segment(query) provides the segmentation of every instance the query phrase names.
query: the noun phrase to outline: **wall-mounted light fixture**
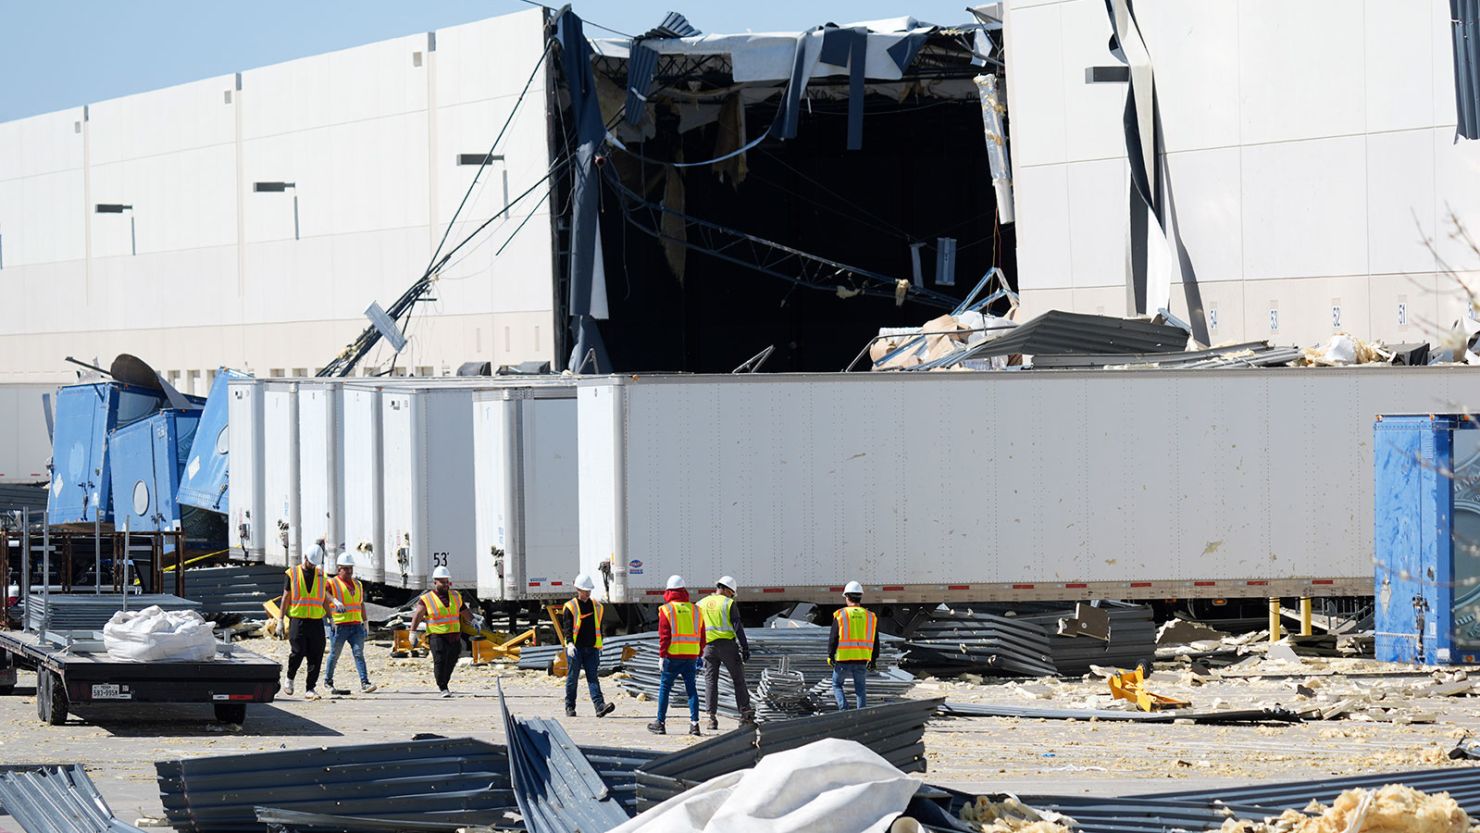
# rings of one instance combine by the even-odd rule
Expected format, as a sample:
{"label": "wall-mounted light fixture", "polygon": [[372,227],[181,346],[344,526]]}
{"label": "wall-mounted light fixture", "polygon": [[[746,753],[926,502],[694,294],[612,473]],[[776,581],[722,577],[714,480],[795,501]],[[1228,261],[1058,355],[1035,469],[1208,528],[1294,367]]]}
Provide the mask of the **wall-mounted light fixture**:
{"label": "wall-mounted light fixture", "polygon": [[136,243],[135,218],[132,205],[124,204],[96,204],[94,213],[103,214],[120,214],[128,212],[130,223],[131,255],[137,255]]}
{"label": "wall-mounted light fixture", "polygon": [[269,182],[254,182],[253,191],[259,193],[282,193],[293,189],[293,209],[294,231],[295,240],[300,239],[298,198],[296,192],[296,184],[292,182],[273,181]]}

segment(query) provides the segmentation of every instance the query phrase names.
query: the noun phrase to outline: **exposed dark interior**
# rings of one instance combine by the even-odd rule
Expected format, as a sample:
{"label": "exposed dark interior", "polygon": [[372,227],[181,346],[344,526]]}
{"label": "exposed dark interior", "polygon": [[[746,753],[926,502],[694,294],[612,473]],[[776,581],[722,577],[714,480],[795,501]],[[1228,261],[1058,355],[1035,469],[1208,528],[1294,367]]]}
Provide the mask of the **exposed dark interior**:
{"label": "exposed dark interior", "polygon": [[[650,98],[656,129],[652,139],[612,150],[605,163],[601,201],[601,234],[611,318],[598,323],[614,369],[620,371],[729,372],[770,345],[775,349],[763,366],[765,372],[842,370],[883,326],[918,326],[946,312],[995,264],[1015,283],[1013,225],[999,225],[978,98],[943,98],[916,91],[903,98],[870,93],[865,100],[862,150],[846,150],[848,100],[824,93],[802,103],[797,137],[782,142],[773,136],[744,155],[748,173],[736,186],[711,166],[671,168],[662,162],[715,159],[720,124],[712,123],[680,133],[674,105],[659,97]],[[672,235],[682,220],[670,214],[666,228],[657,205],[672,197],[669,173],[682,177],[682,214],[892,279],[913,279],[911,244],[919,241],[923,288],[943,296],[933,304],[912,297],[896,307],[894,286],[812,264],[805,269],[775,250],[689,222],[680,233],[687,242],[681,280],[672,267],[660,233]],[[755,139],[777,118],[777,96],[746,107],[746,139]],[[937,237],[954,237],[958,244],[953,286],[936,282]],[[815,79],[807,91],[847,90],[847,78]],[[963,60],[948,73],[962,80],[982,71]],[[647,200],[646,206],[622,194],[612,179]],[[802,286],[791,279],[800,275],[818,286]],[[879,295],[850,294],[866,285]],[[745,264],[769,265],[773,275]],[[728,76],[704,81],[723,86]]]}

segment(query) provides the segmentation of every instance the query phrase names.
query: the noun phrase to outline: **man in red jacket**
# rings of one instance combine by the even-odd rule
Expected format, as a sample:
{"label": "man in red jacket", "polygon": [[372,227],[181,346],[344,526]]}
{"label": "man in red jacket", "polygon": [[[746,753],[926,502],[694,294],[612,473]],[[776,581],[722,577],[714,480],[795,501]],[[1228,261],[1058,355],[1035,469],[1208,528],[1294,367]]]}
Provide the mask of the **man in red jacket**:
{"label": "man in red jacket", "polygon": [[664,604],[659,609],[659,635],[661,672],[657,720],[647,726],[650,731],[656,734],[666,734],[666,716],[671,688],[680,676],[684,681],[689,705],[691,735],[700,735],[698,690],[696,684],[696,672],[705,640],[703,619],[697,606],[690,602],[683,578],[674,574],[667,581]]}

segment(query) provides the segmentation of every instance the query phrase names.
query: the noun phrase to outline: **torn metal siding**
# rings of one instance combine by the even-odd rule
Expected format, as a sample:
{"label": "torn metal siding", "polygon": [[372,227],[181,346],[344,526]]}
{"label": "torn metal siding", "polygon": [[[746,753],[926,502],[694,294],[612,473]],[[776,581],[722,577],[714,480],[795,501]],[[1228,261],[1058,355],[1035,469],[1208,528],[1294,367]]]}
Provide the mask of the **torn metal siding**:
{"label": "torn metal siding", "polygon": [[1453,52],[1454,77],[1456,100],[1457,134],[1468,139],[1480,139],[1480,0],[1450,0]]}
{"label": "torn metal siding", "polygon": [[140,829],[117,820],[97,789],[80,765],[12,767],[0,771],[0,806],[25,833],[144,833]]}
{"label": "torn metal siding", "polygon": [[499,695],[508,746],[508,761],[514,794],[526,827],[530,833],[603,833],[628,821],[629,815],[585,756],[557,721],[538,718],[515,719],[509,711],[500,686]]}

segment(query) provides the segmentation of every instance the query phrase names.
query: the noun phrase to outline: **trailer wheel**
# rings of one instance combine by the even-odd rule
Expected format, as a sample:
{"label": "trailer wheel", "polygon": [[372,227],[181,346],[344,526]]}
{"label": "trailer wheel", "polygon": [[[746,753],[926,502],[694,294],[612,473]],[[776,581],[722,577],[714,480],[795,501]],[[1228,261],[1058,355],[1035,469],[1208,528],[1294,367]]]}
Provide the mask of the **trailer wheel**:
{"label": "trailer wheel", "polygon": [[65,688],[59,675],[43,668],[37,668],[37,709],[39,718],[44,722],[51,725],[63,725],[68,717],[68,707]]}
{"label": "trailer wheel", "polygon": [[246,714],[246,703],[215,703],[214,707],[215,717],[219,722],[238,725],[244,724]]}

